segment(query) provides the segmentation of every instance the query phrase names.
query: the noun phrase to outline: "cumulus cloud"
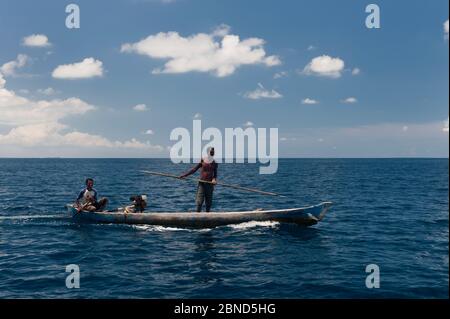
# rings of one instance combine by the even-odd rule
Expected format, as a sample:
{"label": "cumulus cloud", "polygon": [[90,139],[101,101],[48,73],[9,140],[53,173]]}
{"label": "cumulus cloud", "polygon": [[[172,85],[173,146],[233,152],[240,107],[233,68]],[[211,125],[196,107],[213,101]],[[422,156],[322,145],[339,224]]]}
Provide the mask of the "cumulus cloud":
{"label": "cumulus cloud", "polygon": [[231,27],[225,24],[221,24],[212,31],[212,36],[214,37],[218,37],[222,38],[228,35],[231,31]]}
{"label": "cumulus cloud", "polygon": [[151,129],[149,129],[145,131],[144,134],[147,135],[154,135],[154,131]]}
{"label": "cumulus cloud", "polygon": [[288,76],[288,72],[286,71],[283,71],[275,73],[273,77],[274,79],[278,79]]}
{"label": "cumulus cloud", "polygon": [[50,87],[49,87],[45,89],[39,89],[38,88],[37,93],[49,96],[57,94],[58,92],[54,89]]}
{"label": "cumulus cloud", "polygon": [[43,34],[34,34],[24,38],[22,43],[24,46],[35,47],[47,47],[51,45],[49,41],[47,36]]}
{"label": "cumulus cloud", "polygon": [[102,76],[103,74],[103,63],[99,60],[97,60],[91,57],[92,58],[86,58],[82,61],[77,63],[62,65],[59,66],[53,71],[52,76],[58,79],[83,79]]}
{"label": "cumulus cloud", "polygon": [[244,97],[250,99],[254,100],[263,99],[278,99],[283,97],[280,93],[274,90],[269,90],[265,89],[263,85],[260,83],[258,83],[258,87],[256,90],[247,92],[244,95]]}
{"label": "cumulus cloud", "polygon": [[354,97],[349,97],[340,101],[342,102],[340,103],[349,104],[354,104],[358,102],[358,100]]}
{"label": "cumulus cloud", "polygon": [[144,112],[149,110],[149,109],[146,104],[138,104],[133,107],[133,110],[139,112]]}
{"label": "cumulus cloud", "polygon": [[21,96],[12,91],[5,88],[6,82],[2,74],[0,72],[0,125],[9,127],[9,131],[4,134],[0,134],[0,145],[19,147],[50,147],[73,146],[85,148],[88,147],[102,147],[112,149],[120,148],[127,149],[156,150],[164,150],[161,146],[153,145],[148,142],[141,142],[135,139],[124,141],[112,141],[102,136],[80,132],[72,129],[67,125],[62,123],[63,120],[73,116],[81,116],[91,111],[95,110],[95,107],[78,98],[74,97],[62,100],[61,99],[45,100],[32,100]]}
{"label": "cumulus cloud", "polygon": [[62,119],[70,116],[83,114],[94,109],[93,106],[77,98],[70,98],[63,100],[58,99],[52,100],[41,100],[35,101],[16,95],[15,93],[4,88],[0,88],[0,124],[10,126],[15,126],[30,125],[42,123],[57,123]]}
{"label": "cumulus cloud", "polygon": [[341,77],[343,71],[345,66],[345,64],[343,60],[339,58],[334,58],[327,55],[322,55],[311,60],[309,64],[304,67],[303,73],[307,75],[313,75],[332,78],[337,78]]}
{"label": "cumulus cloud", "polygon": [[445,21],[443,26],[445,38],[448,40],[449,38],[449,20],[448,20],[446,21]]}
{"label": "cumulus cloud", "polygon": [[354,75],[355,76],[360,74],[361,72],[362,71],[358,68],[354,68],[352,71],[352,75]]}
{"label": "cumulus cloud", "polygon": [[1,73],[0,73],[0,89],[3,89],[6,82],[7,81],[3,78],[3,74]]}
{"label": "cumulus cloud", "polygon": [[38,124],[26,125],[13,128],[7,135],[0,135],[0,144],[18,145],[27,147],[40,146],[50,147],[73,146],[88,148],[96,147],[99,148],[116,148],[139,149],[164,150],[161,146],[139,141],[134,138],[125,142],[117,141],[112,141],[102,136],[79,132],[77,131],[65,132],[69,127],[58,123],[40,123]]}
{"label": "cumulus cloud", "polygon": [[196,113],[193,118],[194,119],[201,119],[202,118],[202,114],[200,113]]}
{"label": "cumulus cloud", "polygon": [[168,60],[162,68],[153,69],[152,74],[158,74],[163,73],[172,74],[192,72],[209,72],[219,77],[225,77],[233,74],[240,66],[258,64],[270,67],[281,64],[280,59],[275,55],[268,56],[264,49],[265,40],[257,38],[250,38],[241,40],[239,36],[230,34],[230,29],[227,25],[222,25],[209,34],[200,33],[185,37],[181,36],[178,32],[163,32],[150,36],[135,43],[127,43],[122,45],[121,52],[134,53],[147,56],[154,59],[159,59]]}
{"label": "cumulus cloud", "polygon": [[297,140],[297,138],[293,137],[281,137],[280,140],[282,142],[293,142]]}
{"label": "cumulus cloud", "polygon": [[23,67],[29,62],[29,58],[27,55],[23,54],[19,54],[16,59],[8,62],[4,64],[0,67],[0,71],[5,77],[10,76],[16,76],[17,74],[17,70]]}
{"label": "cumulus cloud", "polygon": [[309,105],[314,105],[319,103],[320,102],[314,99],[308,98],[306,98],[302,100],[302,104]]}

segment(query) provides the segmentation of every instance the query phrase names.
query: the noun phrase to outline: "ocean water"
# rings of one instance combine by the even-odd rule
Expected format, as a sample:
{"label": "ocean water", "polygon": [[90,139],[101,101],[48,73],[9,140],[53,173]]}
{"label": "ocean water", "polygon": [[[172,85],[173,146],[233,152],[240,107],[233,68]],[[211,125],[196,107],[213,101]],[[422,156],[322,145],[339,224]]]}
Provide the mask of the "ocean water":
{"label": "ocean water", "polygon": [[[86,177],[94,176],[99,194],[109,198],[111,208],[126,204],[130,195],[144,193],[149,195],[151,209],[155,211],[190,211],[194,209],[196,183],[143,175],[138,171],[144,169],[178,174],[188,169],[190,165],[175,165],[165,159],[0,159],[0,298],[448,298],[449,276],[449,172],[447,159],[290,159],[280,160],[278,173],[274,175],[258,175],[258,164],[224,164],[219,166],[219,177],[222,181],[284,194],[288,198],[276,198],[217,187],[215,193],[214,210],[246,210],[258,208],[288,208],[332,201],[334,205],[322,222],[310,228],[272,222],[250,223],[198,230],[145,226],[90,224],[75,224],[68,216],[63,205],[74,200]],[[66,267],[69,263],[79,265],[81,274],[79,289],[66,289]],[[369,263],[378,265],[380,272],[380,289],[366,288],[366,267]]]}

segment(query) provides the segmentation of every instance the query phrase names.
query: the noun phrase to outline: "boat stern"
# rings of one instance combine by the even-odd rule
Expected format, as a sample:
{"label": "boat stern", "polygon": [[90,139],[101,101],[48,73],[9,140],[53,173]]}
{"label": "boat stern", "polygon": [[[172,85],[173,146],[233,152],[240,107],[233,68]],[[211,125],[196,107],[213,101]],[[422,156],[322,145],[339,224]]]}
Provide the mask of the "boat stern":
{"label": "boat stern", "polygon": [[66,208],[68,212],[71,216],[72,217],[74,217],[78,212],[75,208],[73,204],[66,204]]}

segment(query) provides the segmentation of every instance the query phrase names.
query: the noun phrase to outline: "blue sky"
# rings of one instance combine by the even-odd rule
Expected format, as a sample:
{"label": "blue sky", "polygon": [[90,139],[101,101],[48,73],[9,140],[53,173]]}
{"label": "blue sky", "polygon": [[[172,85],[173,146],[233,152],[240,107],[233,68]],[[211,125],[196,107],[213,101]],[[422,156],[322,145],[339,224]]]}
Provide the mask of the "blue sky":
{"label": "blue sky", "polygon": [[[448,1],[376,1],[381,11],[381,29],[368,29],[365,25],[367,1],[261,1],[154,0],[74,1],[81,9],[81,29],[66,29],[65,1],[44,1],[0,0],[0,156],[39,157],[47,156],[92,157],[167,157],[170,132],[177,127],[191,128],[194,116],[198,113],[204,127],[279,127],[281,157],[448,157],[448,68],[448,35],[443,24],[448,20]],[[226,52],[234,57],[226,63],[207,54],[188,54],[211,41],[220,47],[207,51],[222,56],[222,39],[237,35],[244,51],[237,53],[237,47]],[[83,77],[77,76],[72,66],[88,67]],[[246,39],[261,39],[253,48],[246,45]],[[45,35],[47,42],[38,37],[23,39],[33,35]],[[262,57],[251,50],[263,50]],[[142,111],[133,108],[143,104]]]}

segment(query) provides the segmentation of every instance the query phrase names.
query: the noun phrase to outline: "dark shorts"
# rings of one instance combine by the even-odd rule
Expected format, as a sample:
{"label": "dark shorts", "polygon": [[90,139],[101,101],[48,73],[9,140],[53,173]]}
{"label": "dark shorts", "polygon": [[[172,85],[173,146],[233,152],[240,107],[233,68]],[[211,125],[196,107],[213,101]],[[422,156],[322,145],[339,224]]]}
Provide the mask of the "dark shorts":
{"label": "dark shorts", "polygon": [[104,210],[106,206],[108,203],[108,199],[106,198],[102,198],[97,202],[92,205],[96,208],[97,212],[98,211]]}

